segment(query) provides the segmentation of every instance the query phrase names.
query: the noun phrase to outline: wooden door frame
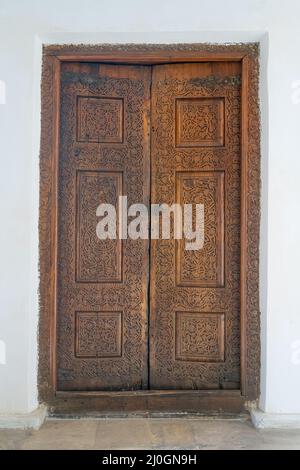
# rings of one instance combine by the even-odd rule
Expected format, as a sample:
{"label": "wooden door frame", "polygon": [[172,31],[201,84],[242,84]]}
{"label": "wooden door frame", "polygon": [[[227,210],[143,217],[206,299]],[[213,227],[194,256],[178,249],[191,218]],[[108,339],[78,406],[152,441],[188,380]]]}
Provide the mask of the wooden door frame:
{"label": "wooden door frame", "polygon": [[[41,121],[40,172],[39,255],[40,279],[39,357],[38,381],[39,401],[48,405],[52,413],[85,413],[89,411],[98,411],[102,413],[140,411],[162,411],[167,412],[180,411],[203,412],[217,411],[238,412],[242,410],[259,397],[260,371],[260,324],[259,301],[259,240],[260,218],[260,130],[258,89],[259,91],[259,45],[255,43],[230,45],[195,44],[173,45],[51,45],[43,47]],[[241,356],[241,390],[178,391],[174,390],[154,391],[98,392],[56,392],[56,307],[58,204],[57,200],[60,120],[59,112],[60,98],[60,73],[61,63],[66,61],[99,62],[148,65],[167,63],[225,61],[239,61],[242,65],[241,158],[241,252],[240,275]]]}

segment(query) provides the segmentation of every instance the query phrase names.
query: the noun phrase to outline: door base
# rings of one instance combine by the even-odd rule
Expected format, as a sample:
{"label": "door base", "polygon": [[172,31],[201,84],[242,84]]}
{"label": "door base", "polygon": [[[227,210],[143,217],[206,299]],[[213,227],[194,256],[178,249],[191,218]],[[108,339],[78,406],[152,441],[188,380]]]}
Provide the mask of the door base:
{"label": "door base", "polygon": [[112,392],[108,391],[90,392],[56,392],[56,398],[48,403],[50,415],[68,415],[72,414],[84,416],[89,413],[104,414],[115,414],[122,415],[130,413],[182,413],[213,414],[227,413],[236,414],[245,411],[246,400],[241,394],[240,390],[178,390],[160,390],[150,391],[130,391]]}

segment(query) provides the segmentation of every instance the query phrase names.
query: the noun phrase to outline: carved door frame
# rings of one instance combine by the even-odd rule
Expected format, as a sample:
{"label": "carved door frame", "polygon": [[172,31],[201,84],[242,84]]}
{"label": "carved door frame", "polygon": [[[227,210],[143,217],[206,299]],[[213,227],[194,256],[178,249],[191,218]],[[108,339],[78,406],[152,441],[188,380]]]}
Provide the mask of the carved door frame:
{"label": "carved door frame", "polygon": [[[69,412],[84,413],[90,410],[102,412],[157,411],[179,411],[202,412],[217,411],[238,412],[246,408],[248,403],[257,399],[259,395],[260,361],[259,265],[260,195],[260,129],[258,91],[259,87],[259,45],[255,43],[232,45],[191,44],[181,45],[55,45],[45,46],[43,50],[41,128],[40,167],[39,259],[40,275],[39,359],[38,378],[39,401],[45,403],[54,413],[64,413]],[[238,61],[242,62],[241,161],[241,225],[240,282],[241,390],[183,390],[107,392],[56,392],[56,286],[57,264],[57,201],[59,142],[60,68],[63,61],[100,62],[152,65],[162,63],[226,61]]]}

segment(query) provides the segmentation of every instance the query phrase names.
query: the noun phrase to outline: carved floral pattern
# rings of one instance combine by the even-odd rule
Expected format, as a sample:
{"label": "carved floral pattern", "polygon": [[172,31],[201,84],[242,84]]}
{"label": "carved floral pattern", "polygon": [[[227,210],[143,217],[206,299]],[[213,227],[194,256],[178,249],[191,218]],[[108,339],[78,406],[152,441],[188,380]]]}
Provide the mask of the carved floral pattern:
{"label": "carved floral pattern", "polygon": [[123,128],[123,99],[109,99],[98,97],[78,97],[77,112],[78,131],[77,132],[79,141],[86,142],[110,143],[117,142],[122,142],[123,136],[122,130]]}
{"label": "carved floral pattern", "polygon": [[113,239],[101,240],[97,237],[96,230],[96,226],[99,219],[96,215],[96,210],[100,203],[108,203],[117,208],[118,198],[122,193],[122,173],[118,172],[84,171],[77,171],[77,212],[76,217],[77,223],[76,238],[76,280],[79,282],[122,282],[122,241]]}
{"label": "carved floral pattern", "polygon": [[122,312],[76,312],[76,325],[75,342],[76,346],[75,355],[78,357],[117,357],[121,356],[122,348]]}
{"label": "carved floral pattern", "polygon": [[[127,194],[129,204],[138,201],[147,201],[149,188],[143,184],[146,149],[145,137],[147,125],[145,102],[150,90],[150,77],[141,72],[140,78],[115,78],[77,71],[62,72],[61,95],[61,135],[58,198],[59,211],[57,303],[57,381],[59,390],[84,390],[89,388],[106,390],[139,389],[147,384],[146,332],[146,293],[143,286],[147,273],[144,262],[148,241],[142,240],[111,240],[103,245],[96,235],[96,209],[100,202],[115,203],[120,194]],[[79,96],[94,98],[103,97],[124,100],[124,143],[77,142],[77,101]],[[100,312],[96,321],[80,338],[80,351],[95,351],[90,357],[74,355],[75,322],[74,311],[85,312]],[[111,311],[123,311],[123,346],[116,346],[115,336],[119,330],[114,324],[115,320],[104,317],[102,312]],[[97,119],[92,125],[101,130],[102,122]],[[96,323],[100,333],[92,333]]]}
{"label": "carved floral pattern", "polygon": [[[224,208],[222,203],[224,195],[224,173],[219,171],[217,172],[211,172],[207,171],[201,172],[193,171],[195,172],[178,173],[177,182],[181,196],[179,202],[182,204],[204,204],[204,244],[202,249],[189,251],[185,250],[186,240],[177,241],[176,258],[176,262],[177,284],[182,286],[215,287],[223,286],[224,274],[223,260],[224,256],[224,237],[223,233],[224,227]],[[195,210],[193,210],[193,226],[195,226]]]}
{"label": "carved floral pattern", "polygon": [[224,315],[219,313],[183,312],[176,312],[176,360],[189,360],[203,362],[220,362],[224,361]]}
{"label": "carved floral pattern", "polygon": [[176,100],[176,130],[177,146],[184,147],[212,147],[224,145],[224,104],[222,99],[216,98],[212,99],[206,98],[198,99],[180,99]]}
{"label": "carved floral pattern", "polygon": [[[176,174],[185,171],[191,175],[184,178],[182,195],[185,199],[190,198],[195,201],[201,197],[201,193],[209,196],[206,201],[210,208],[205,230],[206,244],[203,254],[187,252],[181,257],[181,266],[176,265],[176,242],[172,240],[161,241],[154,245],[152,285],[153,307],[152,320],[155,328],[151,362],[155,364],[155,368],[150,369],[152,387],[158,388],[182,388],[186,389],[222,388],[224,382],[234,382],[238,389],[240,380],[240,176],[240,112],[241,92],[239,80],[220,80],[206,87],[204,79],[201,84],[188,79],[168,78],[158,80],[151,86],[156,100],[151,104],[155,122],[159,122],[159,116],[164,115],[164,124],[154,127],[155,139],[152,139],[152,154],[154,158],[152,168],[152,181],[156,182],[153,192],[154,202],[159,201],[172,205],[176,184]],[[175,311],[215,312],[220,311],[225,313],[226,322],[225,329],[226,333],[225,340],[226,357],[224,362],[201,362],[189,360],[176,360],[174,351],[175,339]],[[226,147],[187,149],[174,146],[175,124],[175,98],[183,96],[186,100],[204,98],[209,100],[222,97],[224,101]],[[217,175],[224,172],[225,197],[224,208],[226,224],[225,242],[225,288],[219,288],[216,281],[217,239],[221,235],[216,226],[216,212],[217,208],[216,185]],[[208,181],[196,179],[194,174],[200,170],[216,176]],[[203,278],[204,274],[207,286],[199,287],[194,280]],[[176,285],[176,273],[178,269],[184,285]],[[209,286],[211,279],[215,285]],[[199,261],[205,263],[202,268]]]}

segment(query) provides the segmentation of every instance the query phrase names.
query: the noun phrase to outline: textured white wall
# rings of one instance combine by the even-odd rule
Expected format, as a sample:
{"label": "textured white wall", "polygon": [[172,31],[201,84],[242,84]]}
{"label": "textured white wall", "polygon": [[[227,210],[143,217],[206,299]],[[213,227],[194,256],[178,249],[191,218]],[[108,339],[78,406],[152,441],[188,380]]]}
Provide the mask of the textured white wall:
{"label": "textured white wall", "polygon": [[261,104],[263,125],[261,271],[262,348],[262,387],[261,406],[265,411],[281,413],[300,413],[300,298],[298,294],[298,269],[300,258],[297,242],[300,238],[299,204],[300,200],[300,185],[298,181],[300,166],[300,143],[299,138],[300,96],[297,92],[297,82],[300,78],[300,2],[296,0],[189,0],[153,0],[149,1],[133,0],[49,0],[41,2],[34,0],[0,0],[0,79],[6,82],[6,104],[0,104],[0,144],[1,166],[0,204],[1,218],[0,245],[0,339],[6,346],[6,361],[0,350],[0,412],[12,413],[30,411],[37,406],[36,384],[38,300],[37,292],[38,280],[38,164],[39,142],[41,43],[164,42],[233,42],[260,40],[262,45]]}

